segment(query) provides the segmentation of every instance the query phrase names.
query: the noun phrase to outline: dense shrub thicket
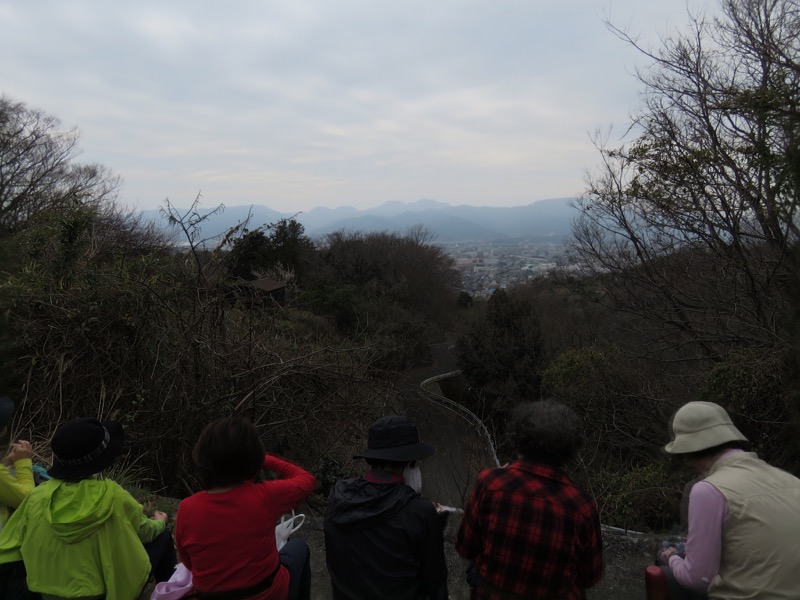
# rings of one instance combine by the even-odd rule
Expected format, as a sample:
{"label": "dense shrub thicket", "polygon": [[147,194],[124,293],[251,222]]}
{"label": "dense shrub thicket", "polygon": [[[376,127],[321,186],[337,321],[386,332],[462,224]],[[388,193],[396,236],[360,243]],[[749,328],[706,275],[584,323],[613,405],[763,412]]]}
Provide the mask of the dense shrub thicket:
{"label": "dense shrub thicket", "polygon": [[202,273],[215,271],[218,257],[212,252],[196,260],[155,239],[138,250],[108,234],[105,223],[90,209],[55,212],[13,239],[24,258],[21,268],[3,283],[4,303],[9,316],[4,333],[7,351],[4,367],[21,402],[19,427],[32,428],[39,439],[46,439],[60,420],[80,415],[115,416],[126,425],[133,459],[155,479],[158,486],[178,494],[191,490],[190,449],[201,427],[215,417],[233,412],[248,415],[262,430],[270,448],[313,465],[323,457],[347,453],[343,440],[362,437],[362,426],[394,403],[388,373],[374,366],[384,358],[384,345],[367,338],[347,338],[328,332],[306,312],[253,305],[249,295],[239,300],[224,280],[207,279]]}
{"label": "dense shrub thicket", "polygon": [[[325,479],[350,464],[351,442],[364,439],[366,426],[377,416],[398,410],[399,394],[393,384],[399,370],[424,358],[429,342],[442,331],[449,303],[455,306],[456,292],[450,260],[415,229],[407,235],[339,236],[318,249],[293,220],[247,229],[247,222],[215,240],[201,239],[202,216],[196,202],[188,211],[178,211],[168,203],[164,208],[175,233],[171,238],[116,208],[112,177],[99,167],[87,170],[74,162],[76,135],[59,133],[58,121],[5,98],[0,103],[0,181],[9,184],[0,187],[0,254],[4,258],[0,283],[0,386],[19,403],[15,430],[44,443],[62,420],[78,416],[115,417],[125,424],[130,450],[128,465],[152,480],[154,487],[179,496],[196,488],[190,461],[191,448],[201,428],[212,419],[229,413],[247,414],[261,430],[268,448],[303,462]],[[288,284],[283,302],[256,290],[248,281],[268,275]],[[373,263],[361,270],[366,257]]]}
{"label": "dense shrub thicket", "polygon": [[[720,17],[692,19],[688,34],[665,37],[657,49],[641,48],[626,32],[610,26],[613,32],[652,59],[649,67],[638,74],[643,86],[642,107],[632,120],[628,141],[614,147],[598,139],[602,167],[589,175],[587,192],[579,202],[573,245],[581,258],[582,273],[508,292],[509,300],[492,298],[461,344],[461,363],[474,390],[466,400],[501,424],[506,407],[525,398],[554,394],[575,407],[585,420],[589,441],[576,472],[600,500],[606,522],[634,527],[664,527],[666,514],[676,517],[682,466],[665,458],[659,448],[668,440],[667,421],[672,412],[687,400],[717,401],[731,412],[759,453],[778,466],[800,473],[798,327],[798,244],[800,233],[800,12],[797,0],[722,0]],[[503,345],[521,349],[527,344],[537,348],[526,357],[496,349],[491,360],[477,367],[472,357],[476,349]],[[493,326],[500,308],[516,321],[517,333],[529,327],[533,332],[517,342],[509,329],[499,334]],[[531,302],[529,317],[511,309]],[[549,356],[545,362],[524,362],[532,356]],[[527,376],[527,386],[514,385]]]}
{"label": "dense shrub thicket", "polygon": [[[452,334],[464,380],[446,383],[450,392],[482,418],[501,441],[508,412],[518,401],[554,395],[574,408],[584,421],[588,442],[572,471],[595,494],[606,523],[638,529],[665,529],[677,522],[680,493],[690,473],[662,453],[670,414],[687,400],[706,399],[725,405],[766,460],[800,473],[800,269],[800,116],[800,11],[796,0],[722,0],[720,18],[693,20],[691,35],[665,38],[659,50],[644,50],[654,64],[639,76],[645,87],[642,108],[629,129],[633,139],[614,148],[598,143],[603,166],[590,176],[573,234],[582,269],[497,293],[483,303],[460,291],[452,262],[420,226],[403,235],[337,232],[315,245],[295,221],[236,228],[218,240],[201,240],[197,205],[184,213],[164,207],[177,235],[172,241],[115,208],[116,179],[100,167],[76,164],[76,133],[63,133],[55,119],[0,97],[0,385],[21,403],[15,426],[44,441],[61,420],[80,415],[115,416],[125,423],[131,443],[130,464],[139,465],[159,488],[180,495],[195,488],[189,465],[190,448],[203,424],[227,412],[247,414],[260,427],[270,448],[303,461],[328,485],[343,469],[351,440],[362,440],[367,423],[397,406],[396,374],[426,361],[428,344]],[[257,293],[250,282],[264,276],[288,283],[284,301]],[[507,459],[513,449],[501,443],[500,454]],[[636,46],[636,41],[612,27],[616,34]]]}

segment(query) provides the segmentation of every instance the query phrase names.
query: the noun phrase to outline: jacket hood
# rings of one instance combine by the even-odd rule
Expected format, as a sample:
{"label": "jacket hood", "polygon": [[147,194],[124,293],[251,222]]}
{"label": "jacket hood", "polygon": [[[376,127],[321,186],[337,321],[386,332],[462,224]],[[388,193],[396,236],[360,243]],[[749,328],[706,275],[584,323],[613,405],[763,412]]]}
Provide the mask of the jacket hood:
{"label": "jacket hood", "polygon": [[53,532],[67,543],[76,543],[90,535],[105,523],[112,516],[113,502],[113,494],[109,492],[110,481],[89,479],[70,483],[54,479],[46,484],[49,489],[49,499],[45,513],[45,518],[51,526]]}
{"label": "jacket hood", "polygon": [[334,524],[355,529],[365,529],[387,521],[393,517],[410,501],[420,495],[403,483],[396,482],[388,483],[379,483],[369,482],[362,478],[339,480],[331,490],[326,518]]}

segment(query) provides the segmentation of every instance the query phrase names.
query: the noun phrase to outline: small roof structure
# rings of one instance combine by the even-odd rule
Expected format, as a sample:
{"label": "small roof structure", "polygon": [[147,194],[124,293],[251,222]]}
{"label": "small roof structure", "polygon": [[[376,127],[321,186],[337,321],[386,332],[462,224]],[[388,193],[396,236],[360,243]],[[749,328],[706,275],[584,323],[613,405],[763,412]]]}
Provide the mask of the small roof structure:
{"label": "small roof structure", "polygon": [[265,292],[270,293],[275,291],[286,287],[286,283],[269,278],[260,278],[262,279],[257,279],[250,282],[252,286]]}

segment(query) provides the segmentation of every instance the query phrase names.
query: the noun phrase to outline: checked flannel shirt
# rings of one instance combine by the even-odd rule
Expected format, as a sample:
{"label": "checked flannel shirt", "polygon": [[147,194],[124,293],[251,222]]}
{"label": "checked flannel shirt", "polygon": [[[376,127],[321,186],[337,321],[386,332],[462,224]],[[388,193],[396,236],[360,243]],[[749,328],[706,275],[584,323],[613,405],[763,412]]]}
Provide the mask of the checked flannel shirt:
{"label": "checked flannel shirt", "polygon": [[[604,565],[599,515],[595,502],[575,486],[563,470],[548,465],[516,461],[508,466],[482,471],[466,507],[455,546],[461,556],[474,562],[481,576],[490,585],[477,591],[477,597],[491,599],[516,595],[521,597],[577,600],[584,597],[583,590],[597,584],[602,577]],[[511,594],[507,595],[495,593],[500,590]]]}

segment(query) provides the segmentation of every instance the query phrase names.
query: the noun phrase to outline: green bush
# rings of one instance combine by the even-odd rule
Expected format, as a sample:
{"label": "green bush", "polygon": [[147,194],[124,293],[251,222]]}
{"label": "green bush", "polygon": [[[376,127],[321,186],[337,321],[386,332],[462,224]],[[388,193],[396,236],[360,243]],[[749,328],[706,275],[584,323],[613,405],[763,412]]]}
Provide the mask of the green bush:
{"label": "green bush", "polygon": [[702,388],[701,399],[719,404],[728,410],[739,427],[750,441],[750,448],[767,460],[796,473],[800,471],[800,443],[798,439],[798,425],[792,413],[791,368],[791,357],[788,351],[771,351],[759,348],[741,348],[729,354],[726,358],[711,369]]}
{"label": "green bush", "polygon": [[584,484],[589,489],[593,491],[601,513],[601,521],[605,524],[636,531],[656,531],[661,532],[673,529],[679,521],[681,493],[682,486],[671,472],[669,463],[661,461],[647,464],[622,471],[611,471],[583,472],[587,479]]}
{"label": "green bush", "polygon": [[217,252],[142,245],[135,253],[127,239],[120,239],[100,213],[78,209],[43,219],[17,240],[22,267],[2,282],[2,309],[9,315],[0,345],[3,371],[15,387],[9,391],[18,401],[17,428],[33,432],[35,439],[47,439],[60,421],[81,416],[114,417],[124,422],[131,461],[151,476],[154,487],[177,497],[197,489],[190,453],[202,427],[216,417],[237,413],[252,419],[270,446],[302,464],[313,464],[322,455],[343,445],[341,431],[354,423],[370,422],[375,402],[399,395],[373,365],[381,353],[366,341],[354,347],[346,339],[309,335],[304,321],[294,328],[294,313],[288,310],[277,317],[271,312],[230,304]]}

